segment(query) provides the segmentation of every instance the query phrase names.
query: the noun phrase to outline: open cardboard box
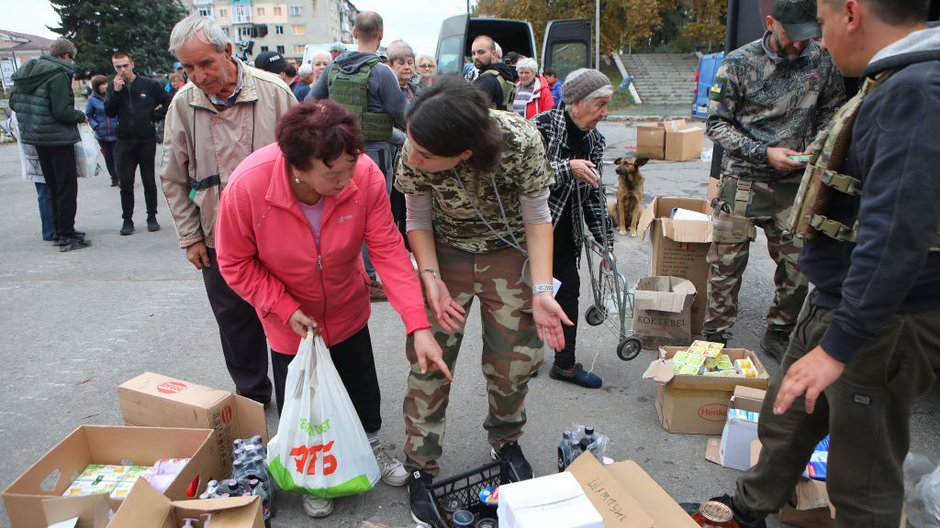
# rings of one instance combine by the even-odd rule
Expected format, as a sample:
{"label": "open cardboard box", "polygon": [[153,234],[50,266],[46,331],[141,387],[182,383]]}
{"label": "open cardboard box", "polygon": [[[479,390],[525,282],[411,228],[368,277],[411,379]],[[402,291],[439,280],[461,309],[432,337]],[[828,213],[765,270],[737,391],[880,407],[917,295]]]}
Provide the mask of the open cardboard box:
{"label": "open cardboard box", "polygon": [[[3,493],[3,501],[12,528],[47,528],[42,500],[52,497],[60,497],[78,475],[90,464],[133,465],[153,465],[157,460],[167,458],[191,458],[167,490],[165,495],[172,499],[184,499],[190,485],[198,479],[197,492],[203,491],[209,479],[218,476],[212,473],[217,464],[210,450],[213,431],[204,429],[161,428],[83,425],[79,427],[50,450],[13,482]],[[108,500],[111,508],[117,510],[121,502]],[[79,500],[83,497],[62,497],[62,501]]]}
{"label": "open cardboard box", "polygon": [[712,222],[697,220],[676,220],[669,217],[673,209],[680,208],[711,215],[713,211],[708,202],[700,199],[665,197],[656,197],[644,210],[638,222],[638,229],[642,239],[648,236],[651,245],[650,258],[651,275],[680,277],[691,281],[698,292],[693,302],[691,310],[691,330],[693,334],[701,332],[703,326],[707,295],[707,280],[708,270],[706,256],[712,240]]}
{"label": "open cardboard box", "polygon": [[690,280],[674,277],[645,277],[639,279],[634,291],[633,330],[641,340],[644,349],[654,349],[665,344],[670,345],[691,344],[691,307],[696,295],[696,289]]}
{"label": "open cardboard box", "polygon": [[691,126],[683,119],[655,122],[647,122],[637,125],[637,156],[660,160],[683,161],[700,158],[704,140],[704,128],[699,126]]}
{"label": "open cardboard box", "polygon": [[207,387],[149,372],[146,372],[118,386],[117,390],[119,402],[125,423],[129,425],[167,427],[206,428],[215,431],[210,448],[219,465],[213,475],[224,476],[231,472],[233,441],[238,438],[248,438],[260,434],[266,443],[268,438],[263,405],[250,399],[225,391]]}
{"label": "open cardboard box", "polygon": [[746,349],[738,348],[726,348],[721,351],[733,360],[747,358],[751,359],[758,374],[756,378],[736,377],[718,377],[691,375],[675,375],[671,359],[676,352],[686,350],[688,347],[674,346],[660,347],[660,358],[652,362],[642,377],[654,380],[662,384],[658,389],[656,408],[662,424],[667,431],[675,433],[705,434],[716,435],[722,432],[727,416],[728,403],[738,385],[766,390],[769,379],[769,375],[755,353]]}
{"label": "open cardboard box", "polygon": [[606,528],[698,528],[698,524],[635,462],[631,460],[621,461],[608,466],[602,466],[592,454],[586,453],[578,457],[565,471],[572,473],[579,483],[587,496],[602,517]]}
{"label": "open cardboard box", "polygon": [[42,499],[42,507],[46,522],[45,526],[78,518],[75,528],[106,528],[108,524],[110,509],[107,498],[104,494],[75,497],[58,497]]}
{"label": "open cardboard box", "polygon": [[[752,466],[752,444],[757,441],[757,430],[758,422],[742,418],[734,418],[729,412],[720,438],[708,438],[705,458],[724,467],[743,471]],[[766,391],[744,386],[736,386],[733,395],[729,402],[729,409],[739,409],[753,413],[760,413]]]}
{"label": "open cardboard box", "polygon": [[204,515],[211,514],[210,527],[215,528],[264,528],[261,499],[257,496],[234,497],[221,499],[187,500],[172,501],[152,488],[147,482],[141,479],[134,486],[123,505],[110,522],[107,528],[177,528],[184,525],[184,519],[191,518],[199,521],[193,525],[198,528],[206,527]]}

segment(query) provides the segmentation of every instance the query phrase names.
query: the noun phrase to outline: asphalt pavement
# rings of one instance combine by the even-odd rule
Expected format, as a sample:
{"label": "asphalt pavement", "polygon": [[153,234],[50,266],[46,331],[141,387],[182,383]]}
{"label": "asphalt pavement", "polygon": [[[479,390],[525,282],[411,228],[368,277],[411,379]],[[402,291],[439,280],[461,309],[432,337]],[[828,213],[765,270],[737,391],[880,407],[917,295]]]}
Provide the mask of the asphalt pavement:
{"label": "asphalt pavement", "polygon": [[[120,237],[121,217],[118,189],[109,187],[106,174],[80,181],[77,224],[94,246],[65,254],[41,239],[34,186],[21,179],[16,145],[0,146],[0,335],[7,335],[0,347],[0,359],[7,367],[0,394],[0,486],[4,488],[73,429],[84,424],[122,424],[115,386],[148,370],[216,388],[234,389],[223,362],[216,325],[210,311],[200,275],[183,257],[161,194],[158,218],[164,229],[155,233],[146,232],[142,187],[137,183],[136,234]],[[602,390],[587,390],[550,379],[546,365],[532,382],[527,400],[528,423],[521,444],[537,475],[555,472],[555,452],[567,423],[589,424],[612,439],[608,455],[617,460],[634,459],[677,501],[697,501],[732,490],[738,473],[704,460],[706,436],[671,434],[662,429],[655,411],[656,384],[640,377],[655,354],[647,350],[629,363],[617,358],[619,319],[594,328],[580,320],[578,360],[605,380]],[[488,405],[479,364],[481,346],[479,314],[472,309],[452,389],[442,466],[442,479],[489,462],[489,452],[482,424]],[[370,325],[382,391],[383,441],[393,453],[400,453],[404,428],[401,411],[408,368],[404,355],[404,327],[387,302],[374,304]],[[410,525],[407,491],[380,484],[369,495],[337,500],[333,515],[313,522],[304,515],[298,496],[279,493],[274,528],[295,526],[356,527],[365,519],[400,527]],[[773,266],[761,237],[753,248],[740,298],[740,317],[732,344],[759,351],[758,341],[764,330],[764,315],[771,300]],[[646,183],[646,204],[655,196],[705,197],[708,163],[698,160],[680,163],[653,161],[642,169]],[[915,405],[911,449],[937,461],[940,443],[937,437],[940,397],[937,391]],[[631,284],[649,272],[649,241],[617,235],[616,250],[620,270]],[[636,131],[623,123],[606,122],[599,126],[608,139],[607,160],[632,153]],[[586,309],[590,282],[582,266],[582,309]],[[605,168],[604,183],[613,191],[616,181],[610,166]],[[276,411],[267,410],[269,433],[277,431]],[[777,370],[773,361],[761,356],[770,371]],[[9,526],[5,513],[0,515],[0,526]]]}

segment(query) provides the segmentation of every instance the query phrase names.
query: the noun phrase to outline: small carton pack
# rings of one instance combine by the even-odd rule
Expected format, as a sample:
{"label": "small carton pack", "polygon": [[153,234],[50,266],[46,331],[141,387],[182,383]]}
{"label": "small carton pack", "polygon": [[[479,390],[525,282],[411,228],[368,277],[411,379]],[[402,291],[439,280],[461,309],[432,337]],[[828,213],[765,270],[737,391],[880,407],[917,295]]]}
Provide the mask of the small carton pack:
{"label": "small carton pack", "polygon": [[726,422],[720,439],[709,439],[706,451],[706,459],[731,469],[745,470],[751,467],[751,444],[757,440],[757,428],[762,404],[766,393],[762,390],[744,386],[736,386],[728,408]]}
{"label": "small carton pack", "polygon": [[715,435],[721,434],[726,421],[729,402],[737,385],[766,390],[769,379],[769,375],[753,351],[737,348],[725,348],[720,351],[732,361],[748,359],[753,367],[753,372],[724,376],[711,376],[699,374],[676,373],[672,358],[678,353],[688,353],[688,347],[660,346],[660,358],[652,362],[642,377],[660,382],[656,403],[657,412],[665,429],[674,433],[706,434]]}
{"label": "small carton pack", "polygon": [[499,486],[499,503],[497,512],[501,527],[510,528],[539,528],[556,524],[558,519],[569,519],[570,523],[564,525],[569,528],[604,528],[604,522],[600,514],[587,497],[572,473],[562,472],[528,480]]}
{"label": "small carton pack", "polygon": [[712,240],[712,222],[695,219],[672,219],[673,210],[683,209],[710,215],[713,211],[705,200],[685,198],[657,197],[644,210],[637,226],[642,238],[648,237],[651,245],[650,256],[651,275],[680,277],[691,281],[698,292],[691,307],[691,330],[693,334],[700,332],[703,326],[706,302],[708,265],[705,258]]}
{"label": "small carton pack", "polygon": [[[210,450],[213,432],[207,429],[196,429],[83,425],[79,427],[49,451],[14,481],[3,493],[3,500],[12,528],[46,527],[42,500],[57,496],[64,500],[86,500],[84,495],[60,497],[90,464],[133,466],[153,465],[157,460],[170,458],[189,459],[182,467],[176,478],[169,482],[165,495],[171,499],[185,499],[188,492],[197,493],[203,491],[209,479],[220,477],[214,471],[218,465]],[[112,509],[118,509],[123,501],[110,499],[111,489],[106,495]]]}
{"label": "small carton pack", "polygon": [[260,435],[266,443],[268,439],[263,406],[257,402],[230,392],[211,388],[153,373],[147,372],[119,385],[117,389],[120,407],[126,424],[141,426],[208,428],[215,431],[211,449],[218,462],[218,474],[226,474],[231,471],[232,462],[233,440]]}

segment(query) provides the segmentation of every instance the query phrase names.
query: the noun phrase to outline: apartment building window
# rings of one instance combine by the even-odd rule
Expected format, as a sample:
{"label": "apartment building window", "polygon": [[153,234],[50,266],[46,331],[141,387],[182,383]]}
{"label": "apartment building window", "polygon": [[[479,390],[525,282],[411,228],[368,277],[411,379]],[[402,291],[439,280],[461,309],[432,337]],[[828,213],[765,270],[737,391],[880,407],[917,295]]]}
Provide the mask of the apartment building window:
{"label": "apartment building window", "polygon": [[293,25],[292,28],[292,34],[295,35],[304,35],[305,33],[305,26],[303,25]]}
{"label": "apartment building window", "polygon": [[263,7],[257,7],[256,10],[257,16],[265,16],[266,9]]}
{"label": "apartment building window", "polygon": [[227,37],[230,37],[230,27],[226,26],[223,26],[223,31]]}
{"label": "apartment building window", "polygon": [[222,9],[220,8],[218,12],[218,16],[223,19],[226,18],[227,14],[226,9]]}
{"label": "apartment building window", "polygon": [[239,36],[247,38],[247,37],[251,37],[252,29],[250,26],[248,27],[240,27],[239,30]]}
{"label": "apartment building window", "polygon": [[267,46],[260,46],[260,51],[263,52],[269,51],[269,47]]}
{"label": "apartment building window", "polygon": [[211,5],[206,7],[198,7],[195,9],[195,13],[199,16],[207,17],[211,17],[212,15],[212,9]]}
{"label": "apartment building window", "polygon": [[302,16],[302,6],[289,6],[289,16],[292,17],[298,17]]}
{"label": "apartment building window", "polygon": [[276,25],[275,28],[275,34],[281,35],[284,34],[284,27],[279,25]]}
{"label": "apartment building window", "polygon": [[277,45],[276,48],[277,52],[281,54],[284,54],[285,52],[285,47],[282,45]]}
{"label": "apartment building window", "polygon": [[305,46],[303,45],[294,45],[293,48],[293,53],[296,54],[303,55],[303,54],[305,50]]}
{"label": "apartment building window", "polygon": [[281,16],[282,14],[282,9],[280,6],[277,6],[273,7],[273,12],[274,16]]}
{"label": "apartment building window", "polygon": [[251,5],[233,5],[233,23],[237,24],[242,23],[251,23]]}

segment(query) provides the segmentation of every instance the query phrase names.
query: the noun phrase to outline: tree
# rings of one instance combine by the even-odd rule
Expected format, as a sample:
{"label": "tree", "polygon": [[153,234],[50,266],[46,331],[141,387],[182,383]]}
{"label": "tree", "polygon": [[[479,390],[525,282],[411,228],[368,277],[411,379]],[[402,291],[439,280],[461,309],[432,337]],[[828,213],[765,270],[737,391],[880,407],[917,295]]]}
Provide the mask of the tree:
{"label": "tree", "polygon": [[691,0],[691,13],[694,19],[685,25],[684,34],[696,43],[705,45],[709,51],[716,47],[723,48],[725,33],[725,23],[728,3],[724,0]]}
{"label": "tree", "polygon": [[76,77],[87,78],[95,74],[113,74],[111,55],[118,50],[130,53],[135,63],[135,72],[148,73],[158,68],[167,68],[176,60],[168,50],[169,35],[174,25],[187,14],[179,0],[51,0],[54,9],[61,17],[61,26],[48,29],[72,41],[78,49],[76,60]]}

